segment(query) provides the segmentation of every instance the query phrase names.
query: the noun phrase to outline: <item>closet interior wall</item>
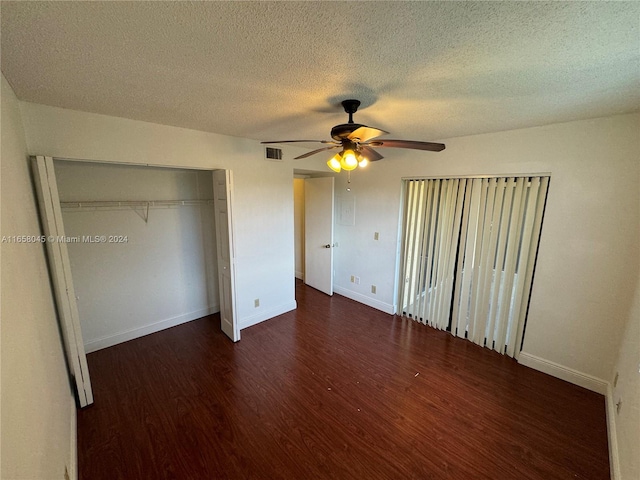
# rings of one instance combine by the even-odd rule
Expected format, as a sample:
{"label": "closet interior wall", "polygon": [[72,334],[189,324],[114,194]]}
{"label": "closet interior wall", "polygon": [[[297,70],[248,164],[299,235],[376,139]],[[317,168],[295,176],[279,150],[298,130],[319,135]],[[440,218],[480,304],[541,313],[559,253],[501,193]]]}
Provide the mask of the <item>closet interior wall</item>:
{"label": "closet interior wall", "polygon": [[212,176],[210,171],[192,170],[56,160],[55,167],[71,266],[85,348],[90,352],[205,316],[219,311]]}

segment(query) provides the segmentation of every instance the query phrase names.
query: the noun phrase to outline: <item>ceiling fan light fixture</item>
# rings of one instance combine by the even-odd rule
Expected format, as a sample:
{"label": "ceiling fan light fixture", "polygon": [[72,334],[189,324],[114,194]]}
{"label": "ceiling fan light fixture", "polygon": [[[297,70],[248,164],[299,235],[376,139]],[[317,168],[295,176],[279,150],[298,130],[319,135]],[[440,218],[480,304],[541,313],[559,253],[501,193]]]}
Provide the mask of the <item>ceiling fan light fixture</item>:
{"label": "ceiling fan light fixture", "polygon": [[438,152],[446,148],[444,144],[411,140],[386,139],[378,140],[380,136],[389,133],[387,131],[353,122],[353,115],[361,104],[360,100],[348,99],[341,102],[345,111],[349,116],[348,123],[336,125],[331,129],[331,140],[293,140],[263,141],[262,144],[307,142],[318,143],[329,145],[295,157],[294,160],[306,158],[321,152],[342,147],[342,151],[330,159],[327,164],[332,171],[338,173],[342,170],[349,172],[359,167],[366,167],[370,161],[377,161],[385,158],[374,149],[379,147],[400,148]]}
{"label": "ceiling fan light fixture", "polygon": [[358,167],[358,160],[354,151],[349,148],[342,153],[342,157],[340,161],[340,165],[344,170],[349,171],[353,170]]}
{"label": "ceiling fan light fixture", "polygon": [[340,160],[342,156],[338,153],[327,162],[327,164],[331,170],[335,171],[336,173],[340,173],[341,169],[342,169]]}

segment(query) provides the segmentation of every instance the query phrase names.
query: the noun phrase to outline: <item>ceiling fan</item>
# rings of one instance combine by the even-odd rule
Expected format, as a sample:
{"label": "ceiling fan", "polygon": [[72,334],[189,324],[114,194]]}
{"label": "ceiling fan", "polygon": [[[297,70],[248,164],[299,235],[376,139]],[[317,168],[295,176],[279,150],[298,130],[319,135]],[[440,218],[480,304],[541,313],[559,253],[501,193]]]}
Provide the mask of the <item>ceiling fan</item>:
{"label": "ceiling fan", "polygon": [[360,100],[350,99],[341,102],[345,111],[349,116],[348,123],[337,125],[331,129],[331,136],[333,140],[286,140],[261,142],[262,144],[315,142],[329,145],[295,157],[295,159],[302,159],[324,151],[335,149],[342,149],[326,163],[329,167],[336,172],[343,170],[350,171],[359,166],[364,167],[368,162],[382,160],[383,156],[374,149],[383,147],[390,148],[403,148],[423,150],[438,152],[445,148],[445,144],[419,141],[386,139],[378,139],[378,137],[389,132],[376,128],[353,122],[353,115],[361,104]]}

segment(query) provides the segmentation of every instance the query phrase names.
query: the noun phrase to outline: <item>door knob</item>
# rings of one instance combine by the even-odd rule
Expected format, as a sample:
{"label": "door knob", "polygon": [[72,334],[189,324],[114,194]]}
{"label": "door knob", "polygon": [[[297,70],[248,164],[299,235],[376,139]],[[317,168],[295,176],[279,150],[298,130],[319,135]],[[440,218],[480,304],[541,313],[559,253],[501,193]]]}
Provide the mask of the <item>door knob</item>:
{"label": "door knob", "polygon": [[331,244],[327,244],[323,246],[325,247],[323,248],[331,248]]}

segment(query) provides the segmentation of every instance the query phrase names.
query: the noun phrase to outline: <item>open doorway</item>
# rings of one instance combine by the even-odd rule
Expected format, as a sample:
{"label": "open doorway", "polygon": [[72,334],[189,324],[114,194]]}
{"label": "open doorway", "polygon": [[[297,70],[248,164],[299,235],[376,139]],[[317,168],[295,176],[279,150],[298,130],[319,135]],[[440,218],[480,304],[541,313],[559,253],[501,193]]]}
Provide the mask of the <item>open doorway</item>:
{"label": "open doorway", "polygon": [[306,176],[296,174],[293,179],[294,201],[294,241],[295,263],[295,269],[294,273],[296,285],[304,282],[304,246],[305,224],[305,206],[304,202],[305,188],[305,180]]}
{"label": "open doorway", "polygon": [[295,279],[296,285],[304,283],[329,295],[333,295],[333,252],[335,245],[333,238],[334,216],[334,180],[333,175],[322,172],[294,171],[293,185],[294,189],[294,238],[295,260]]}

